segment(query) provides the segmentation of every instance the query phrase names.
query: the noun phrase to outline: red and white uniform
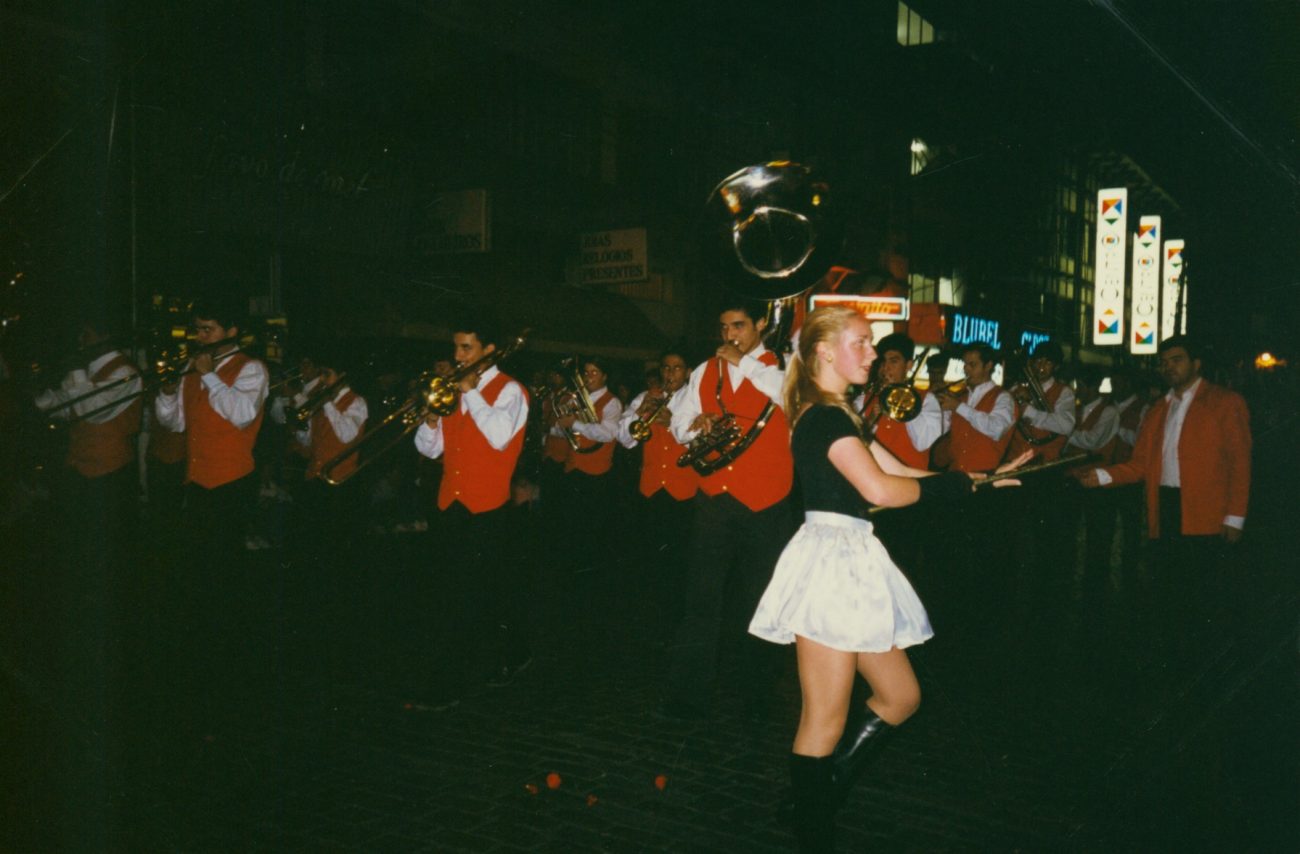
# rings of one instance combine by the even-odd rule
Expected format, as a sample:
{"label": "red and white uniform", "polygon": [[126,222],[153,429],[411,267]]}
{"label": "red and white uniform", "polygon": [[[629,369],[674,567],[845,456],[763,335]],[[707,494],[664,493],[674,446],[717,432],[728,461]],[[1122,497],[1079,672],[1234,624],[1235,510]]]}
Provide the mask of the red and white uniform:
{"label": "red and white uniform", "polygon": [[[875,440],[905,465],[922,470],[929,469],[930,449],[943,433],[943,413],[935,397],[920,389],[915,389],[922,397],[922,408],[915,418],[907,422],[897,422],[886,413],[882,413],[876,424],[874,434]],[[869,419],[880,406],[878,397],[863,416]]]}
{"label": "red and white uniform", "polygon": [[[591,475],[602,475],[608,472],[612,466],[614,445],[618,438],[619,422],[623,412],[622,402],[605,387],[588,393],[599,420],[592,423],[577,421],[569,429],[577,438],[579,446],[576,450],[566,443],[565,448],[564,469],[566,473],[575,470]],[[563,436],[563,430],[555,425],[550,431],[550,436]]]}
{"label": "red and white uniform", "polygon": [[1040,410],[1031,404],[1025,407],[1022,420],[1028,424],[1024,429],[1036,440],[1044,444],[1031,444],[1018,429],[1013,433],[1007,455],[1011,459],[1028,450],[1033,449],[1042,461],[1051,461],[1059,458],[1069,436],[1073,432],[1076,421],[1076,406],[1073,391],[1066,385],[1050,378],[1041,382],[1046,401],[1051,407],[1050,411]]}
{"label": "red and white uniform", "polygon": [[1125,462],[1130,459],[1140,425],[1147,408],[1140,402],[1139,397],[1135,394],[1116,404],[1119,414],[1117,433],[1117,443],[1114,462]]}
{"label": "red and white uniform", "polygon": [[204,375],[190,374],[183,377],[177,394],[159,394],[155,402],[155,411],[160,423],[172,432],[185,432],[187,437],[187,480],[208,489],[216,488],[245,476],[254,470],[253,448],[263,415],[263,407],[268,391],[268,375],[264,363],[238,351],[221,357],[212,371]]}
{"label": "red and white uniform", "polygon": [[[309,460],[305,478],[311,479],[317,476],[324,465],[355,444],[361,435],[368,417],[368,408],[365,400],[350,389],[345,387],[313,414],[304,433],[303,442],[309,449]],[[356,469],[357,461],[355,454],[339,463],[331,473],[332,477],[344,477]]]}
{"label": "red and white uniform", "polygon": [[1066,443],[1066,455],[1079,450],[1099,457],[1101,465],[1109,465],[1114,459],[1115,451],[1118,444],[1118,432],[1120,420],[1119,410],[1104,397],[1098,397],[1084,406],[1079,414],[1078,425]]}
{"label": "red and white uniform", "polygon": [[970,472],[992,472],[1001,462],[1010,441],[1010,434],[1015,418],[1015,404],[1010,394],[990,380],[968,391],[968,399],[960,403],[954,412],[944,412],[945,432],[951,432],[950,448],[952,470]]}
{"label": "red and white uniform", "polygon": [[[708,496],[729,493],[752,511],[761,511],[776,504],[788,495],[793,482],[793,462],[790,449],[790,427],[781,405],[784,374],[775,355],[760,344],[741,358],[738,365],[726,364],[720,397],[726,411],[734,415],[741,430],[748,431],[769,401],[777,405],[768,423],[752,444],[730,464],[700,479],[700,489]],[[670,426],[677,441],[686,444],[699,433],[690,426],[700,413],[722,414],[718,400],[719,358],[710,358],[692,372],[686,392],[675,409]]]}
{"label": "red and white uniform", "polygon": [[494,365],[483,373],[476,388],[461,394],[457,411],[438,420],[436,426],[421,424],[415,436],[416,449],[430,459],[444,458],[444,471],[439,490],[438,507],[444,510],[453,503],[459,503],[472,513],[483,513],[502,507],[510,500],[510,484],[524,441],[524,427],[527,421],[529,401],[525,388]]}
{"label": "red and white uniform", "polygon": [[[65,376],[59,389],[43,391],[36,399],[36,405],[43,410],[61,407],[52,414],[58,418],[72,418],[104,408],[100,412],[77,421],[71,426],[66,463],[88,479],[114,473],[132,462],[135,457],[133,438],[140,432],[142,407],[138,396],[123,400],[140,392],[141,384],[137,370],[121,352],[111,351],[90,362],[85,370],[77,369]],[[82,400],[69,406],[60,406],[70,400],[85,396]]]}
{"label": "red and white uniform", "polygon": [[[699,474],[691,467],[679,467],[675,462],[686,449],[673,435],[669,426],[651,422],[651,437],[644,443],[640,481],[640,493],[647,498],[662,490],[678,501],[683,501],[695,495],[699,488]],[[638,443],[630,433],[630,425],[638,419],[637,411],[645,401],[647,392],[642,392],[628,406],[620,419],[618,441],[629,449],[637,447]],[[679,400],[685,396],[688,386],[684,384],[672,397],[667,406],[670,412],[675,411]]]}

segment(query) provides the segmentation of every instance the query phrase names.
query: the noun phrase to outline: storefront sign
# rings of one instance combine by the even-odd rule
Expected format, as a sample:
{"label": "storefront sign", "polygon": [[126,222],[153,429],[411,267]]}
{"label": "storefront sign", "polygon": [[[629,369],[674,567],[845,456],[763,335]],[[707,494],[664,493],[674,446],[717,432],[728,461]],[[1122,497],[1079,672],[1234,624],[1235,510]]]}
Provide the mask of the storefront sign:
{"label": "storefront sign", "polygon": [[[1160,338],[1164,339],[1175,334],[1176,316],[1179,300],[1180,282],[1183,272],[1183,256],[1185,240],[1167,240],[1164,244],[1163,270],[1162,274],[1163,288],[1161,296],[1160,327]],[[1183,281],[1183,296],[1184,310],[1179,327],[1185,330],[1185,317],[1186,287]]]}
{"label": "storefront sign", "polygon": [[1001,350],[1001,325],[1000,321],[983,318],[954,311],[950,314],[949,323],[950,331],[949,338],[950,344],[961,345],[982,341],[996,350]]}
{"label": "storefront sign", "polygon": [[1129,340],[1129,351],[1140,356],[1157,353],[1158,313],[1160,294],[1160,262],[1162,231],[1161,218],[1157,216],[1144,216],[1140,218],[1133,249],[1133,266],[1130,317],[1131,334]]}
{"label": "storefront sign", "polygon": [[616,284],[645,281],[648,277],[646,228],[629,228],[579,234],[578,284],[583,285]]}
{"label": "storefront sign", "polygon": [[825,305],[838,305],[852,308],[860,313],[867,319],[873,321],[906,321],[909,317],[909,300],[903,297],[869,296],[826,294],[812,295],[810,303],[813,309]]}
{"label": "storefront sign", "polygon": [[1127,219],[1127,188],[1109,188],[1098,191],[1097,206],[1093,340],[1094,345],[1120,345],[1124,343],[1123,317],[1125,297]]}
{"label": "storefront sign", "polygon": [[417,251],[431,254],[485,253],[491,250],[491,234],[490,197],[486,189],[471,189],[438,193],[424,208],[422,217],[412,240]]}

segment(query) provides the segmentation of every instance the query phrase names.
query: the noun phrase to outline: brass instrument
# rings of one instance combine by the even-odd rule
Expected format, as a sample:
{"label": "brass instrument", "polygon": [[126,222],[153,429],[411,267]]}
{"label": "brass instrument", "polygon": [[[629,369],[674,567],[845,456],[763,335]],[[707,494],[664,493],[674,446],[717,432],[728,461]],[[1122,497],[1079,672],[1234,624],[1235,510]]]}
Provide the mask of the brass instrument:
{"label": "brass instrument", "polygon": [[[525,328],[507,347],[494,349],[473,362],[458,368],[449,375],[443,376],[427,371],[421,374],[413,384],[413,390],[406,400],[356,442],[322,465],[319,476],[330,486],[340,486],[402,441],[423,423],[428,415],[447,416],[456,410],[460,395],[459,382],[472,375],[480,375],[524,346],[529,330]],[[360,455],[363,450],[368,452],[350,472],[334,477],[334,470],[354,455]],[[389,430],[390,425],[399,424],[398,430]]]}
{"label": "brass instrument", "polygon": [[299,406],[291,410],[290,418],[297,424],[304,428],[315,414],[328,402],[334,399],[338,392],[345,387],[347,378],[346,374],[339,374],[334,383],[327,386],[323,383]]}
{"label": "brass instrument", "polygon": [[905,381],[885,385],[882,391],[878,385],[871,397],[864,396],[864,414],[870,407],[872,400],[878,397],[880,402],[865,424],[864,434],[873,431],[881,416],[887,413],[893,421],[905,423],[915,419],[921,412],[923,399],[914,384],[916,376],[924,363],[925,357],[929,352],[929,348],[925,348],[919,358],[915,360],[913,370]]}
{"label": "brass instrument", "polygon": [[[1022,405],[1026,403],[1043,412],[1053,412],[1053,405],[1047,400],[1046,395],[1028,354],[1023,354],[1020,365],[1023,381],[1012,388],[1011,392],[1014,398]],[[1041,437],[1034,436],[1022,417],[1016,421],[1017,430],[1023,439],[1032,446],[1045,445],[1055,440],[1059,434],[1051,434]]]}
{"label": "brass instrument", "polygon": [[[553,414],[557,419],[572,415],[584,423],[597,423],[599,418],[582,377],[577,359],[568,359],[563,363],[570,369],[565,376],[566,384],[564,388],[552,392],[549,397]],[[577,434],[570,428],[562,428],[563,435],[571,448],[577,453],[593,453],[597,447],[581,449]]]}
{"label": "brass instrument", "polygon": [[719,356],[717,360],[719,375],[714,395],[722,414],[709,428],[689,441],[685,451],[679,457],[676,464],[680,467],[692,466],[701,476],[706,476],[729,464],[753,443],[770,420],[777,407],[773,401],[769,400],[754,423],[743,433],[734,413],[728,412],[722,400],[722,391],[728,363]]}
{"label": "brass instrument", "polygon": [[300,381],[302,377],[302,372],[300,368],[293,368],[285,373],[275,382],[268,387],[268,393],[273,393],[278,389],[296,382]]}
{"label": "brass instrument", "polygon": [[655,419],[668,403],[672,396],[665,390],[662,396],[653,402],[653,406],[629,425],[629,434],[639,443],[644,443],[652,437],[652,424]]}

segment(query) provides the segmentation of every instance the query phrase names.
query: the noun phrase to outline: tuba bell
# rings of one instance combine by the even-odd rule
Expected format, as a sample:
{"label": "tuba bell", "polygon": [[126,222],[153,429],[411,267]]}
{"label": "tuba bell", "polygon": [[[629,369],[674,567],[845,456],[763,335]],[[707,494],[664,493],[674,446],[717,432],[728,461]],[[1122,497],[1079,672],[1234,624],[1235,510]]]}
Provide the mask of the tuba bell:
{"label": "tuba bell", "polygon": [[[565,380],[565,386],[550,393],[549,399],[553,415],[557,418],[573,415],[582,423],[596,423],[599,418],[581,375],[580,364],[576,358],[568,358],[562,363],[566,369],[562,374]],[[593,453],[598,447],[583,449],[578,441],[578,436],[569,428],[563,428],[562,432],[571,449],[578,453]]]}

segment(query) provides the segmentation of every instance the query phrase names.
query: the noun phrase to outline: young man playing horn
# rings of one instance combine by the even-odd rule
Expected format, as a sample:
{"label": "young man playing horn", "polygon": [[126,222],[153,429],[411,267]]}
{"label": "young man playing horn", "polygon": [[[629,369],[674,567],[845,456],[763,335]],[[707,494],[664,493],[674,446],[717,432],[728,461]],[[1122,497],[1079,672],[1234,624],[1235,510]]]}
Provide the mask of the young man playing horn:
{"label": "young man playing horn", "polygon": [[[724,304],[719,316],[720,343],[714,356],[694,369],[685,392],[676,400],[670,429],[683,445],[709,431],[727,412],[743,434],[752,429],[769,404],[774,404],[767,423],[748,448],[734,460],[701,478],[699,493],[693,498],[694,520],[683,618],[670,649],[670,670],[663,712],[676,717],[700,717],[708,711],[714,687],[720,635],[735,606],[744,614],[752,613],[792,528],[787,498],[794,480],[788,423],[781,407],[784,373],[775,354],[765,348],[761,338],[767,326],[766,317],[747,301]],[[744,702],[751,717],[763,715],[775,664],[770,651],[746,636],[744,654],[747,659]],[[740,602],[723,602],[729,576],[738,574]]]}
{"label": "young man playing horn", "polygon": [[[429,705],[438,708],[454,704],[459,691],[487,677],[491,686],[507,686],[532,660],[524,623],[529,584],[516,553],[520,528],[511,515],[511,482],[524,442],[529,402],[524,386],[494,364],[481,371],[468,371],[459,381],[460,396],[454,412],[442,418],[430,412],[414,437],[417,450],[426,457],[445,459],[437,504],[442,517],[437,525],[451,551],[446,565],[473,569],[444,579],[443,595],[454,586],[453,597],[466,600],[462,603],[430,603],[429,612],[421,615],[426,625],[431,613],[466,623],[453,628],[442,651],[447,654],[447,671],[441,684],[423,685],[418,689],[437,693]],[[481,318],[462,321],[452,336],[457,368],[464,368],[497,351],[499,341],[494,327]],[[435,645],[430,638],[424,652],[432,652]]]}
{"label": "young man playing horn", "polygon": [[[686,449],[671,432],[671,419],[678,396],[685,393],[689,371],[686,361],[678,350],[667,350],[659,357],[659,389],[648,389],[633,399],[621,417],[618,439],[628,449],[642,448],[639,490],[644,499],[638,525],[643,535],[637,551],[654,564],[646,568],[661,579],[654,587],[661,598],[661,613],[666,617],[679,607],[683,560],[682,549],[690,521],[691,500],[698,490],[699,475],[693,468],[677,466],[677,460]],[[651,433],[643,443],[632,433],[633,424],[642,423]]]}

